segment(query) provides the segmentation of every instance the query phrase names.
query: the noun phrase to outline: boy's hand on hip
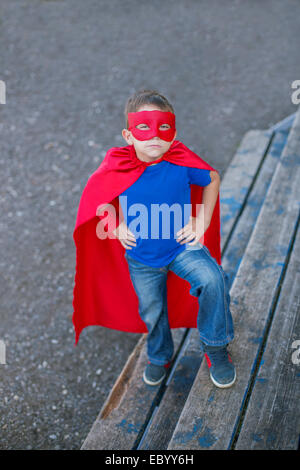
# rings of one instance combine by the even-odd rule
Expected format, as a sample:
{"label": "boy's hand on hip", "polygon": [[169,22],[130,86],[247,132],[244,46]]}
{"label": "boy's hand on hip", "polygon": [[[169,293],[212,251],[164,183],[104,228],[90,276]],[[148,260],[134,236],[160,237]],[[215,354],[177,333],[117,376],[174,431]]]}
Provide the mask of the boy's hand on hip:
{"label": "boy's hand on hip", "polygon": [[182,245],[188,243],[192,246],[197,244],[204,234],[206,229],[202,220],[196,217],[191,216],[188,223],[181,229],[175,234],[179,237],[175,240]]}
{"label": "boy's hand on hip", "polygon": [[122,245],[125,249],[132,249],[132,246],[136,247],[136,240],[135,236],[129,229],[125,222],[126,221],[122,221],[117,228],[112,231],[112,232],[120,241]]}

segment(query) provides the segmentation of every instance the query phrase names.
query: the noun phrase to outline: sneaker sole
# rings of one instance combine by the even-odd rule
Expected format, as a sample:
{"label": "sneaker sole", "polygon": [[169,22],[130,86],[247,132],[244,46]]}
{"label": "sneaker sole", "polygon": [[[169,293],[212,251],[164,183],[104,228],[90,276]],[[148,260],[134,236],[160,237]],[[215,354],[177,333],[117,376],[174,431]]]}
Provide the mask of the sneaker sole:
{"label": "sneaker sole", "polygon": [[151,381],[150,381],[146,378],[145,371],[143,374],[143,379],[146,384],[154,386],[157,385],[162,382],[166,375],[165,373],[158,381],[155,382]]}
{"label": "sneaker sole", "polygon": [[226,384],[223,384],[216,381],[211,374],[210,372],[210,377],[215,386],[217,386],[219,388],[228,388],[230,387],[235,383],[236,379],[236,373],[235,371],[234,379],[230,382]]}

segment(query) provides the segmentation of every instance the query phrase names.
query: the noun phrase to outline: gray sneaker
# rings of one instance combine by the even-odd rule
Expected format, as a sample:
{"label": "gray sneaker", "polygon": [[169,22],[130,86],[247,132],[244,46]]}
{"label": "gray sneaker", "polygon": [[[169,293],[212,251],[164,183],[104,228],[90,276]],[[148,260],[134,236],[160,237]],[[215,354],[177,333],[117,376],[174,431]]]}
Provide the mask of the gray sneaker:
{"label": "gray sneaker", "polygon": [[143,379],[146,384],[154,386],[157,385],[162,382],[165,377],[167,372],[167,368],[169,367],[170,363],[169,363],[165,365],[156,365],[149,362],[148,363],[145,370],[143,375]]}
{"label": "gray sneaker", "polygon": [[214,384],[215,385],[220,388],[226,388],[230,387],[235,383],[236,377],[236,371],[234,365],[226,347],[222,347],[214,350],[211,348],[205,352],[205,356],[209,370],[211,379]]}

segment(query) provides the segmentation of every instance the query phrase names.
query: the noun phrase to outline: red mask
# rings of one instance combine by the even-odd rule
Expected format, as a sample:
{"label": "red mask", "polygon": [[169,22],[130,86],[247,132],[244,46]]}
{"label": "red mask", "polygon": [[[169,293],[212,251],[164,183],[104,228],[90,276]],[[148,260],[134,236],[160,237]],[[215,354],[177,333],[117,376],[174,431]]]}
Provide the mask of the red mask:
{"label": "red mask", "polygon": [[[175,135],[176,130],[175,125],[175,114],[171,112],[165,111],[154,110],[150,111],[128,112],[128,128],[132,133],[135,138],[140,141],[149,140],[156,136],[163,140],[170,142],[172,141]],[[146,124],[150,129],[139,129],[135,127],[140,124]],[[159,129],[164,124],[168,124],[171,128],[165,128]]]}

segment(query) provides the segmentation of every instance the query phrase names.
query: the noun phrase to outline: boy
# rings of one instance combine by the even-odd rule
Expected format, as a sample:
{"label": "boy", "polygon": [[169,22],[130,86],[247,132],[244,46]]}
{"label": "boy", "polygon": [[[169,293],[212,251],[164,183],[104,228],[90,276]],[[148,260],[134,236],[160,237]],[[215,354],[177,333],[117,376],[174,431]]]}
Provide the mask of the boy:
{"label": "boy", "polygon": [[[193,326],[198,328],[201,348],[205,354],[212,382],[219,388],[229,388],[236,380],[235,368],[227,351],[227,345],[233,338],[233,325],[230,309],[230,298],[228,286],[228,277],[215,258],[220,259],[217,255],[213,256],[207,246],[201,243],[205,234],[213,251],[218,243],[219,227],[218,220],[220,178],[216,171],[181,143],[175,140],[177,134],[173,107],[165,97],[154,90],[141,90],[128,99],[125,110],[127,126],[121,133],[128,145],[125,149],[115,148],[105,157],[96,184],[90,183],[86,193],[95,196],[95,189],[102,190],[103,196],[98,207],[107,208],[107,202],[113,202],[113,209],[118,196],[119,208],[116,226],[110,231],[125,251],[131,283],[138,301],[138,314],[147,330],[147,349],[149,361],[143,375],[146,384],[155,385],[161,383],[172,360],[173,344],[170,327],[178,326],[174,318],[176,295],[180,296],[184,283],[188,282],[189,301],[185,292],[183,310],[187,309],[185,326],[189,326],[188,314],[195,320]],[[161,231],[166,225],[166,216],[160,225],[160,218],[155,216],[156,206],[179,209],[174,215],[174,224],[169,224],[167,236]],[[78,330],[85,326],[78,317],[78,301],[74,300],[74,325]],[[194,215],[186,211],[195,201],[201,199],[200,211]],[[78,214],[76,229],[83,225],[81,214],[88,211],[81,208]],[[77,248],[83,243],[75,228],[74,237]],[[100,324],[111,327],[102,320],[89,319],[88,324]],[[111,251],[114,243],[107,243],[101,259],[104,263],[104,253]],[[89,206],[86,195],[79,204],[83,207]],[[80,260],[78,255],[77,262],[77,285],[79,281]],[[137,206],[141,215],[137,222],[134,218]],[[181,280],[179,294],[173,286]],[[122,320],[118,318],[118,329],[126,329],[119,324]],[[172,282],[171,293],[166,289]],[[195,309],[195,299],[197,299],[197,313]]]}

